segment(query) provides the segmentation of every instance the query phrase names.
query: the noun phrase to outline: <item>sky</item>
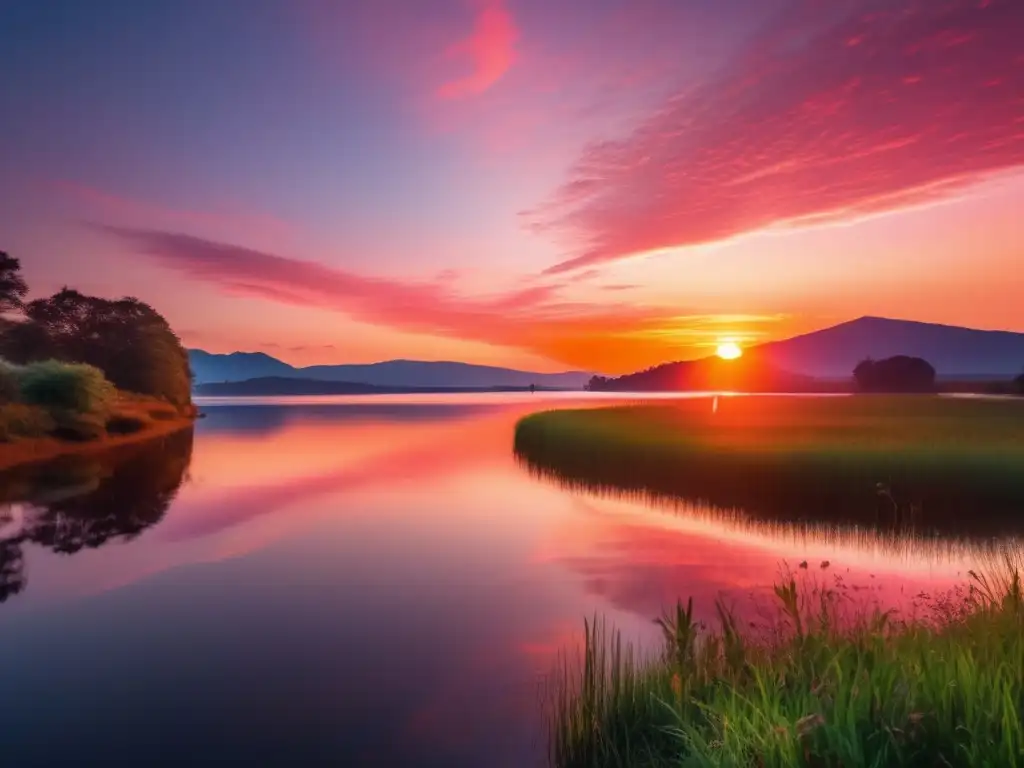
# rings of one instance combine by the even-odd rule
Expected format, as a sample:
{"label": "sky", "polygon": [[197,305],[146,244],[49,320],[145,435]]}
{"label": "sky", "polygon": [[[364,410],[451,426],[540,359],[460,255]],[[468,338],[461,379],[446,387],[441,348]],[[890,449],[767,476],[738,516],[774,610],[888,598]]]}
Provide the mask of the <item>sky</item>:
{"label": "sky", "polygon": [[454,360],[548,371],[578,369],[615,373],[706,355],[725,339],[749,346],[870,314],[1024,332],[1024,3],[1019,0],[333,0],[187,0],[159,4],[122,0],[0,0],[0,249],[20,258],[34,298],[70,286],[101,296],[134,295],[164,313],[186,345],[216,352],[261,351],[297,365],[406,359]]}

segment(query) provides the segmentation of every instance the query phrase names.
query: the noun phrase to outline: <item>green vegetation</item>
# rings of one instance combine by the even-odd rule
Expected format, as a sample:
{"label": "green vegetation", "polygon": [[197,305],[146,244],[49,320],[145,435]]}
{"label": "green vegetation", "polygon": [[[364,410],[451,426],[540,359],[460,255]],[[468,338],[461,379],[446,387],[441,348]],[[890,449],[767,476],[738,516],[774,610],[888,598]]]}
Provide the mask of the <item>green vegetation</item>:
{"label": "green vegetation", "polygon": [[66,288],[51,297],[25,302],[28,287],[21,276],[19,261],[0,251],[0,442],[9,444],[0,451],[0,466],[51,456],[53,445],[41,445],[39,441],[83,442],[144,432],[157,421],[166,422],[161,432],[194,415],[191,403],[191,376],[186,352],[164,319],[148,305],[131,298],[108,300],[87,296]]}
{"label": "green vegetation", "polygon": [[515,435],[515,452],[530,468],[566,484],[592,490],[633,493],[708,504],[724,509],[737,509],[760,520],[797,521],[812,519],[871,526],[899,524],[944,531],[996,534],[1019,529],[1019,512],[1024,506],[1024,409],[1019,401],[920,396],[804,397],[741,396],[682,400],[667,404],[556,411],[534,414],[518,422]]}
{"label": "green vegetation", "polygon": [[99,369],[85,364],[67,364],[52,360],[32,364],[20,370],[15,369],[22,401],[30,405],[36,405],[52,411],[67,411],[84,414],[105,413],[109,408],[115,393],[114,388]]}
{"label": "green vegetation", "polygon": [[999,578],[973,574],[970,588],[934,605],[929,616],[901,622],[888,612],[845,614],[843,590],[820,587],[802,591],[791,575],[775,588],[777,619],[765,627],[745,628],[723,604],[717,604],[717,629],[705,630],[694,620],[692,601],[659,620],[665,643],[662,655],[645,659],[599,622],[587,625],[582,658],[566,661],[555,682],[549,751],[557,768],[708,766],[830,766],[886,768],[890,766],[1011,766],[1024,764],[1024,600],[1019,573],[1012,564]]}
{"label": "green vegetation", "polygon": [[158,398],[180,409],[187,409],[191,402],[191,374],[186,351],[164,318],[149,305],[130,297],[112,300],[88,296],[66,287],[52,296],[25,302],[27,287],[21,276],[19,261],[0,251],[0,312],[18,312],[21,318],[0,320],[0,357],[17,364],[55,360],[67,363],[84,363],[98,368],[117,389]]}

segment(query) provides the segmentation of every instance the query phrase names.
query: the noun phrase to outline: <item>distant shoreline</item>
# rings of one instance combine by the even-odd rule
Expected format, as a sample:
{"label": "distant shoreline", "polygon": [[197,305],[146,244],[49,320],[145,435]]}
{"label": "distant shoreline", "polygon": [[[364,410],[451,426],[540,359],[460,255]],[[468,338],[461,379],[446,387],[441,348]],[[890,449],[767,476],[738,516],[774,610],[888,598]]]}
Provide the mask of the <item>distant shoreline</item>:
{"label": "distant shoreline", "polygon": [[537,386],[532,391],[529,386],[457,387],[423,387],[419,386],[401,387],[384,386],[349,382],[338,382],[280,377],[265,377],[234,382],[204,383],[193,387],[193,394],[199,397],[292,396],[375,395],[425,394],[515,393],[542,392],[581,392],[585,390],[579,389]]}
{"label": "distant shoreline", "polygon": [[[233,382],[206,383],[195,386],[192,393],[198,397],[249,397],[415,395],[528,393],[532,390],[528,386],[460,387],[390,387],[350,382],[336,382],[278,377],[266,377]],[[938,380],[934,394],[1016,395],[1012,381],[975,379]],[[781,389],[745,390],[733,390],[739,394],[858,394],[851,381],[818,379],[806,383],[802,386]],[[540,393],[584,393],[590,391],[607,394],[659,395],[709,393],[722,390],[694,389],[621,389],[610,387],[592,390],[550,387],[536,387],[533,391]]]}

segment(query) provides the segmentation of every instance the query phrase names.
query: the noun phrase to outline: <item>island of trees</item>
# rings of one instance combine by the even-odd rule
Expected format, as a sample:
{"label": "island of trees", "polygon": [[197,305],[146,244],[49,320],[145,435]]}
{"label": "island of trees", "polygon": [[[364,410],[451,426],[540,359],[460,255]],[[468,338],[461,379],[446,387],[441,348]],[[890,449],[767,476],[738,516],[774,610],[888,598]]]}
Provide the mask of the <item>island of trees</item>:
{"label": "island of trees", "polygon": [[924,393],[936,391],[936,372],[933,366],[922,358],[900,355],[877,361],[866,359],[857,365],[853,373],[854,381],[858,390],[862,392],[889,392]]}
{"label": "island of trees", "polygon": [[149,305],[134,298],[104,299],[66,288],[51,296],[26,302],[28,288],[18,259],[0,251],[0,468],[42,459],[95,444],[123,442],[133,436],[166,433],[186,425],[195,416],[191,400],[191,376],[187,352],[165,319]]}

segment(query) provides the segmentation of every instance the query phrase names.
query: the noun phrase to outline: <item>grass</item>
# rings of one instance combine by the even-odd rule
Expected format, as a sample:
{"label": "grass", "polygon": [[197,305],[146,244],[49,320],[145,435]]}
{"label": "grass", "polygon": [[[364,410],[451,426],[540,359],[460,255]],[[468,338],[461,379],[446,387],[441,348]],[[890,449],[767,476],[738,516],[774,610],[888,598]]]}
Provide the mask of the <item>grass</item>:
{"label": "grass", "polygon": [[931,613],[905,622],[882,610],[850,614],[842,591],[818,586],[803,591],[791,574],[776,586],[775,622],[759,627],[742,626],[724,605],[717,604],[717,626],[708,629],[694,622],[692,600],[658,621],[665,646],[660,654],[645,658],[599,621],[587,622],[582,656],[565,661],[556,678],[550,710],[550,758],[556,768],[605,768],[691,766],[829,766],[886,768],[900,766],[1024,766],[1024,602],[1017,565],[1009,563],[992,575],[972,574],[972,583],[952,599],[935,604]]}
{"label": "grass", "polygon": [[1019,512],[1024,506],[1024,405],[1021,401],[948,398],[929,396],[797,397],[719,397],[716,411],[707,397],[668,404],[543,412],[524,418],[515,429],[515,452],[532,469],[570,485],[592,489],[646,494],[735,509],[762,520],[799,521],[812,519],[872,526],[907,523],[950,532],[979,531],[994,535],[1019,528]]}

